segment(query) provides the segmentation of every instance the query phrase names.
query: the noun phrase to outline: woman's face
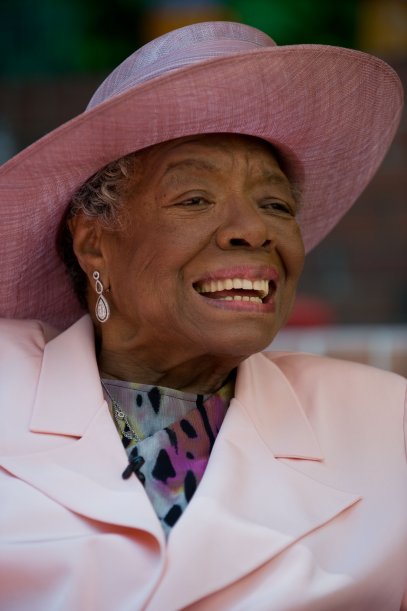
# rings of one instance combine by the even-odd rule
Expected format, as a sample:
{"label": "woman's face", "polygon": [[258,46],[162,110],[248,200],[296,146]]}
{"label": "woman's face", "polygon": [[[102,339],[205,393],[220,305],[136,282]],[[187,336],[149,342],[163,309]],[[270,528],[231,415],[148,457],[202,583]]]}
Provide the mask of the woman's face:
{"label": "woman's face", "polygon": [[176,351],[192,357],[203,355],[247,356],[266,347],[286,320],[293,303],[296,287],[303,265],[303,245],[296,217],[297,207],[288,181],[267,144],[257,139],[234,135],[209,135],[183,138],[155,146],[141,156],[141,176],[136,177],[125,202],[123,214],[123,230],[102,232],[103,269],[101,275],[111,288],[107,296],[111,309],[111,317],[105,327],[109,327],[109,336],[130,345],[138,337],[140,346],[160,348],[163,355]]}

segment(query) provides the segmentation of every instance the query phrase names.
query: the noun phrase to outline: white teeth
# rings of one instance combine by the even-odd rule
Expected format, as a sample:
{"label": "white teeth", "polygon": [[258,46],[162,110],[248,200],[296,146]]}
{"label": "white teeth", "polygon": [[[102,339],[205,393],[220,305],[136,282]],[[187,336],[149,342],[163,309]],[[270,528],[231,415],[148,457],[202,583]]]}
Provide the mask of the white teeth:
{"label": "white teeth", "polygon": [[217,301],[242,301],[247,302],[260,303],[261,305],[262,301],[261,298],[252,296],[252,297],[236,295],[234,296],[229,296],[218,298]]}
{"label": "white teeth", "polygon": [[259,296],[248,297],[249,300],[256,300],[260,298],[260,300],[268,295],[269,289],[269,282],[265,279],[257,279],[253,281],[247,279],[235,278],[226,278],[228,279],[206,281],[196,286],[197,293],[209,293],[225,291],[225,290],[229,291],[233,289],[253,290],[258,292]]}
{"label": "white teeth", "polygon": [[260,296],[263,298],[264,297],[268,294],[268,281],[266,280],[255,280],[253,283],[253,288],[258,291],[260,292]]}

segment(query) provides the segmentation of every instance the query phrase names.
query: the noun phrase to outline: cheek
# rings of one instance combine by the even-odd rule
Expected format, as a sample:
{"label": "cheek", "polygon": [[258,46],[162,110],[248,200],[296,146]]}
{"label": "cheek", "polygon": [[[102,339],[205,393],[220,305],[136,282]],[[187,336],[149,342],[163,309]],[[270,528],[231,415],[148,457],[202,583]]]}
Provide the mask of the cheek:
{"label": "cheek", "polygon": [[143,230],[134,231],[131,236],[123,236],[112,251],[111,266],[112,284],[122,293],[127,294],[127,299],[134,299],[134,292],[150,302],[164,291],[173,291],[173,286],[189,257],[190,249],[185,238],[185,232],[181,235],[177,232],[156,225],[152,227],[143,226]]}

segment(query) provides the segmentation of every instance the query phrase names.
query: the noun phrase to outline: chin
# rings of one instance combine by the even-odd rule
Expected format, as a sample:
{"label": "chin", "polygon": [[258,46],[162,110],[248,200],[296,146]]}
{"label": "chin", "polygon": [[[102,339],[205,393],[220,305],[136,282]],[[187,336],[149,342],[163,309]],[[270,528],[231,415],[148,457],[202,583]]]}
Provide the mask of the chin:
{"label": "chin", "polygon": [[267,332],[259,333],[260,332],[248,334],[246,329],[245,333],[234,332],[233,334],[223,341],[218,336],[217,348],[217,352],[225,355],[234,356],[242,358],[247,358],[253,354],[263,351],[273,340],[277,332],[271,333],[269,329]]}

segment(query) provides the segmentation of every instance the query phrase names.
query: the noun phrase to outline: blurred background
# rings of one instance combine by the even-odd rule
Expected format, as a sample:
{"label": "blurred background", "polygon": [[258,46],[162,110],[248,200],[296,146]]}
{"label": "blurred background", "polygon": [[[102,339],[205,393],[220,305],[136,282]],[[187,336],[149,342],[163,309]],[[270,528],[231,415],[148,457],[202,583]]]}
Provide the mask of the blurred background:
{"label": "blurred background", "polygon": [[[336,3],[319,0],[117,0],[113,3],[100,0],[0,0],[0,163],[4,162],[24,147],[83,110],[95,88],[114,67],[138,47],[152,38],[172,29],[198,21],[217,20],[235,20],[258,27],[273,37],[278,44],[315,43],[345,46],[371,52],[383,58],[396,69],[406,88],[407,76],[407,0],[342,0]],[[407,374],[407,238],[406,176],[407,120],[405,114],[400,130],[380,170],[357,204],[323,243],[308,256],[295,308],[288,324],[273,343],[273,349],[295,349],[341,356]]]}

